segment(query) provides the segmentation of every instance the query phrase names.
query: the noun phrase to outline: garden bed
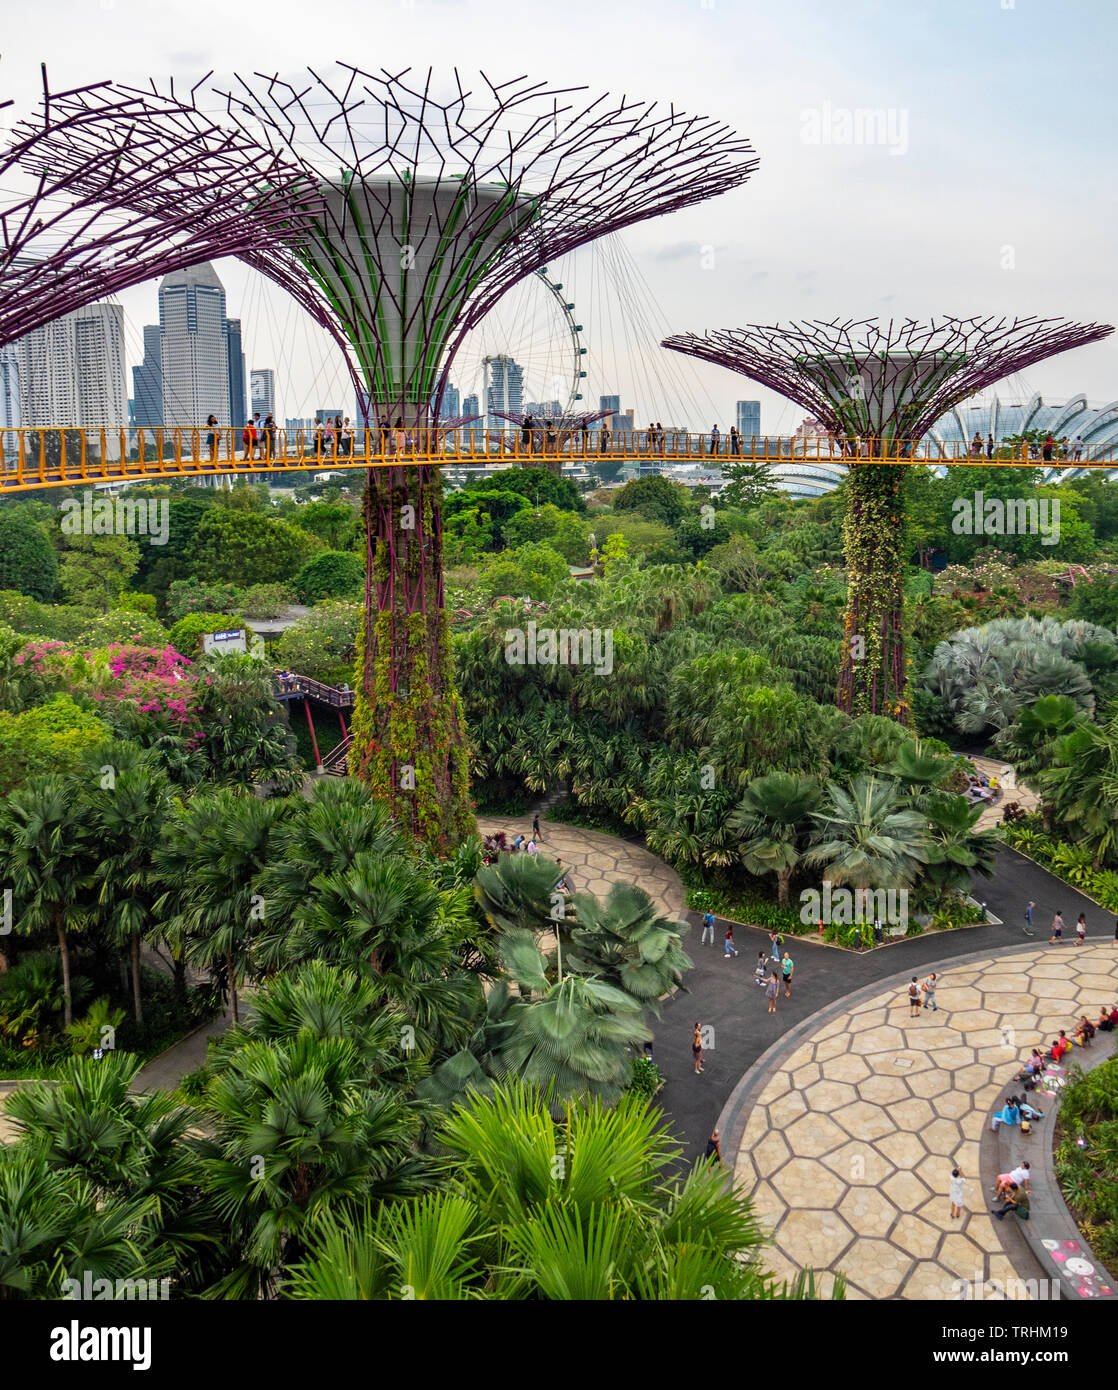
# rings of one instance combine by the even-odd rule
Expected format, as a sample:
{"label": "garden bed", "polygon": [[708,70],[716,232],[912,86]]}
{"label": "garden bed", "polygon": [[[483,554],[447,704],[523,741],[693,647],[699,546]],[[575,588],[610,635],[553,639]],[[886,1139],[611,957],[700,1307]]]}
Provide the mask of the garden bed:
{"label": "garden bed", "polygon": [[1118,1055],[1087,1071],[1070,1077],[1060,1097],[1059,1121],[1054,1138],[1055,1172],[1062,1194],[1077,1225],[1099,1261],[1104,1265],[1113,1284],[1118,1284]]}

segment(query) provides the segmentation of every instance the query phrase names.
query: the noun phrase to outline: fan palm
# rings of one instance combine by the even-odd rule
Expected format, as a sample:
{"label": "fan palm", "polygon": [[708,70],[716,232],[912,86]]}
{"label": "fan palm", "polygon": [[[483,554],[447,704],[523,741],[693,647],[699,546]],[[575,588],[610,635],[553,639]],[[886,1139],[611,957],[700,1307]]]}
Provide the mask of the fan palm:
{"label": "fan palm", "polygon": [[925,875],[927,880],[942,896],[951,890],[967,892],[975,875],[992,877],[998,844],[996,833],[992,830],[978,831],[974,829],[982,813],[983,806],[971,804],[965,797],[956,795],[937,795],[929,799],[924,809],[929,837]]}
{"label": "fan palm", "polygon": [[682,983],[684,973],[693,965],[681,946],[681,937],[690,929],[687,923],[660,916],[649,894],[637,885],[619,882],[611,885],[604,903],[591,894],[575,894],[574,901],[577,924],[569,927],[569,947],[564,952],[564,965],[571,971],[593,976],[619,989],[659,1014],[657,1000]]}
{"label": "fan palm", "polygon": [[741,837],[739,851],[743,864],[750,873],[758,875],[773,872],[777,878],[779,903],[788,903],[790,879],[802,859],[802,843],[808,827],[807,819],[821,799],[818,784],[812,777],[782,772],[772,772],[751,782],[746,789],[742,800],[727,820],[727,829]]}
{"label": "fan palm", "polygon": [[823,867],[832,882],[865,889],[909,886],[927,859],[928,836],[923,815],[905,804],[895,783],[882,781],[870,776],[859,776],[846,787],[829,782],[825,804],[811,816],[816,828],[816,843],[806,856],[806,862]]}

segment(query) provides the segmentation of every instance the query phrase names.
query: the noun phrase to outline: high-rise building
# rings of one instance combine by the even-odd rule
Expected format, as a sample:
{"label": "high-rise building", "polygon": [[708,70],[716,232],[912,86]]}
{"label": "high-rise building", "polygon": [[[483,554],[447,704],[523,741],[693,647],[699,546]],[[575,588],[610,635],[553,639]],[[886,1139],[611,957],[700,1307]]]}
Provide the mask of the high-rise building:
{"label": "high-rise building", "polygon": [[134,395],[134,415],[136,427],[146,429],[162,427],[163,420],[161,330],[159,325],[145,325],[143,329],[144,357],[140,365],[132,368]]}
{"label": "high-rise building", "polygon": [[607,424],[614,429],[618,428],[616,418],[620,411],[620,397],[616,395],[599,396],[599,411],[609,411],[610,415],[604,418],[602,423]]}
{"label": "high-rise building", "polygon": [[466,416],[475,416],[480,414],[479,407],[479,399],[477,394],[472,394],[465,397],[462,401],[462,406],[461,413]]}
{"label": "high-rise building", "polygon": [[250,376],[251,386],[251,412],[254,416],[258,413],[265,419],[275,411],[275,395],[274,372],[270,369],[253,369]]}
{"label": "high-rise building", "polygon": [[18,349],[19,413],[24,426],[78,427],[107,431],[107,458],[120,458],[119,432],[127,428],[128,416],[122,306],[104,301],[72,312],[30,333],[13,345]]}
{"label": "high-rise building", "polygon": [[203,426],[211,413],[222,423],[230,420],[229,373],[224,288],[211,264],[205,263],[165,275],[159,286],[163,408],[163,426],[190,428]]}
{"label": "high-rise building", "polygon": [[523,368],[511,357],[504,353],[485,359],[488,383],[487,396],[488,428],[493,430],[506,429],[509,421],[494,412],[500,411],[520,418],[523,412]]}
{"label": "high-rise building", "polygon": [[524,403],[523,408],[524,415],[530,415],[535,419],[556,420],[563,416],[563,408],[560,402],[555,400],[545,402],[533,401]]}
{"label": "high-rise building", "polygon": [[744,438],[748,438],[761,435],[760,411],[761,407],[759,401],[737,401],[736,406],[736,426],[740,435]]}
{"label": "high-rise building", "polygon": [[0,428],[15,428],[21,424],[20,357],[18,344],[13,342],[0,347]]}
{"label": "high-rise building", "polygon": [[246,400],[246,364],[242,344],[241,320],[227,318],[224,322],[228,368],[230,413],[229,424],[234,431],[243,431],[247,419]]}
{"label": "high-rise building", "polygon": [[440,418],[446,418],[458,416],[461,412],[461,399],[459,390],[452,384],[448,382],[444,391],[441,405]]}

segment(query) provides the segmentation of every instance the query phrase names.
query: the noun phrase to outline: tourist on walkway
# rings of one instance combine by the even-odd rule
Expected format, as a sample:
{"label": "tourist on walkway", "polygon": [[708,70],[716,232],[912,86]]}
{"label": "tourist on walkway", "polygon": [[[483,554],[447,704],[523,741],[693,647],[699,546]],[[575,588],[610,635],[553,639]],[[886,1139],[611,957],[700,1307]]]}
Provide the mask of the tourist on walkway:
{"label": "tourist on walkway", "polygon": [[950,1212],[951,1218],[957,1218],[962,1216],[965,1197],[965,1178],[960,1169],[956,1167],[952,1171],[949,1186]]}
{"label": "tourist on walkway", "polygon": [[736,427],[732,427],[729,438],[730,442],[729,447],[731,456],[741,456],[741,437]]}
{"label": "tourist on walkway", "polygon": [[700,1023],[696,1021],[693,1028],[692,1049],[694,1068],[694,1074],[700,1074],[703,1070],[703,1046],[702,1031]]}
{"label": "tourist on walkway", "polygon": [[768,973],[768,958],[765,952],[761,951],[758,955],[758,958],[754,973],[757,984],[762,987],[765,986]]}
{"label": "tourist on walkway", "polygon": [[999,1220],[1003,1220],[1006,1214],[1012,1212],[1027,1219],[1029,1206],[1028,1197],[1021,1191],[1017,1185],[1013,1184],[1006,1193],[1004,1205],[998,1209],[990,1209],[991,1214],[995,1215]]}
{"label": "tourist on walkway", "polygon": [[1009,1173],[998,1175],[994,1192],[995,1198],[1003,1198],[1011,1187],[1021,1188],[1028,1192],[1031,1174],[1031,1169],[1029,1161],[1024,1161]]}
{"label": "tourist on walkway", "polygon": [[765,988],[766,997],[768,1000],[768,1014],[775,1014],[776,1010],[776,1001],[779,990],[779,984],[777,974],[773,972]]}
{"label": "tourist on walkway", "polygon": [[989,434],[987,440],[987,459],[993,459],[995,444],[992,434]]}
{"label": "tourist on walkway", "polygon": [[727,924],[724,941],[724,959],[728,959],[731,955],[736,958],[738,956],[738,952],[734,943],[732,925]]}
{"label": "tourist on walkway", "polygon": [[532,829],[533,838],[538,840],[542,838],[540,830],[539,812],[533,814]]}
{"label": "tourist on walkway", "polygon": [[207,436],[210,452],[210,461],[216,461],[220,435],[217,417],[211,414],[207,420]]}
{"label": "tourist on walkway", "polygon": [[1013,1127],[1020,1123],[1020,1112],[1012,1096],[1005,1098],[1003,1108],[992,1116],[991,1123],[991,1129],[996,1133],[1001,1123]]}
{"label": "tourist on walkway", "polygon": [[719,1167],[722,1163],[722,1158],[720,1146],[719,1129],[715,1128],[707,1142],[704,1154],[704,1159],[709,1160],[713,1159]]}
{"label": "tourist on walkway", "polygon": [[602,425],[599,437],[599,451],[607,455],[611,450],[612,432],[608,422]]}
{"label": "tourist on walkway", "polygon": [[974,457],[981,458],[983,453],[983,445],[980,433],[977,430],[971,444],[971,452]]}
{"label": "tourist on walkway", "polygon": [[936,994],[937,977],[935,972],[932,972],[926,979],[923,986],[923,1008],[927,1009],[930,1007],[933,1012],[937,1011]]}
{"label": "tourist on walkway", "polygon": [[770,932],[771,952],[772,960],[779,966],[781,955],[781,948],[783,944],[783,938],[778,932]]}
{"label": "tourist on walkway", "polygon": [[1048,1059],[1057,1064],[1061,1062],[1063,1058],[1071,1049],[1072,1044],[1066,1035],[1065,1030],[1060,1030],[1058,1039],[1054,1041]]}
{"label": "tourist on walkway", "polygon": [[527,453],[531,451],[533,419],[530,415],[524,417],[520,432],[520,448],[522,453]]}
{"label": "tourist on walkway", "polygon": [[1033,912],[1035,905],[1035,901],[1029,901],[1024,910],[1024,917],[1026,925],[1025,929],[1027,934],[1032,934]]}
{"label": "tourist on walkway", "polygon": [[1077,436],[1072,449],[1072,457],[1073,461],[1080,461],[1082,456],[1082,442],[1081,437]]}
{"label": "tourist on walkway", "polygon": [[1053,921],[1052,934],[1049,944],[1053,944],[1062,941],[1062,935],[1064,924],[1061,911],[1057,911]]}
{"label": "tourist on walkway", "polygon": [[919,1016],[921,1004],[919,984],[917,977],[913,976],[908,989],[908,994],[910,1009],[910,1018],[915,1018]]}
{"label": "tourist on walkway", "polygon": [[710,435],[710,446],[709,451],[710,455],[718,455],[720,451],[719,447],[720,443],[720,430],[716,423],[712,428]]}
{"label": "tourist on walkway", "polygon": [[713,945],[715,921],[713,914],[708,910],[702,917],[702,926],[701,945],[708,944],[708,933],[709,935],[709,944]]}
{"label": "tourist on walkway", "polygon": [[1053,436],[1049,432],[1044,441],[1042,447],[1042,460],[1047,461],[1052,461],[1055,444]]}
{"label": "tourist on walkway", "polygon": [[1076,925],[1076,946],[1083,944],[1086,934],[1086,919],[1085,914],[1081,912],[1078,917]]}
{"label": "tourist on walkway", "polygon": [[242,436],[243,448],[243,461],[250,460],[254,455],[256,440],[256,434],[253,420],[249,420],[244,428]]}
{"label": "tourist on walkway", "polygon": [[794,970],[794,963],[788,952],[784,952],[782,960],[782,972],[786,998],[790,997],[791,984]]}
{"label": "tourist on walkway", "polygon": [[277,429],[273,415],[269,414],[264,421],[262,429],[263,437],[262,458],[271,459],[276,458],[276,439]]}

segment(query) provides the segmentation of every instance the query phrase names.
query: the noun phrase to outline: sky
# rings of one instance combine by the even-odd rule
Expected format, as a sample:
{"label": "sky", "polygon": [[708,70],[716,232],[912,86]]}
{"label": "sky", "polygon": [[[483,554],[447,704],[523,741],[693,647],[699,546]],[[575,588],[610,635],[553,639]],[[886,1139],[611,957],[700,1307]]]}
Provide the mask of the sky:
{"label": "sky", "polygon": [[[624,234],[624,253],[641,281],[642,331],[619,323],[621,287],[606,271],[617,255],[588,249],[558,267],[586,331],[588,400],[616,391],[639,418],[710,428],[710,413],[727,428],[737,399],[761,399],[763,431],[786,431],[800,422],[803,411],[723,369],[685,361],[656,347],[661,334],[808,318],[1034,314],[1117,322],[1113,267],[1116,104],[1112,67],[1118,12],[1111,0],[883,0],[566,0],[562,6],[530,0],[316,0],[312,8],[292,0],[42,0],[5,33],[0,61],[0,98],[15,98],[0,122],[31,114],[45,61],[55,88],[105,79],[140,85],[150,77],[191,85],[212,69],[221,78],[237,70],[296,76],[339,59],[368,69],[451,68],[500,80],[522,76],[666,103],[716,118],[751,138],[761,166],[745,185],[680,213],[643,223]],[[350,401],[338,361],[281,292],[235,262],[220,262],[230,316],[243,318],[249,366],[277,369],[280,417]],[[1052,402],[1080,392],[1099,405],[1118,399],[1118,336],[1033,367],[1001,388],[1007,400],[1037,391]],[[528,296],[494,328],[514,357],[559,327],[545,298]],[[157,319],[155,283],[124,293],[130,362],[140,358],[142,325]],[[856,111],[881,113],[858,125]]]}

